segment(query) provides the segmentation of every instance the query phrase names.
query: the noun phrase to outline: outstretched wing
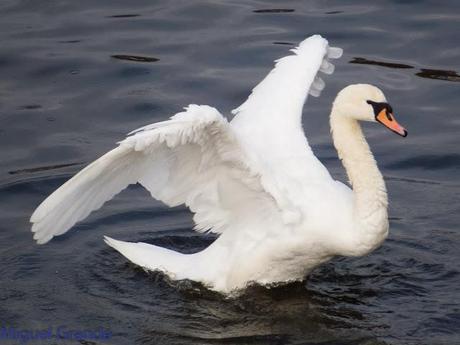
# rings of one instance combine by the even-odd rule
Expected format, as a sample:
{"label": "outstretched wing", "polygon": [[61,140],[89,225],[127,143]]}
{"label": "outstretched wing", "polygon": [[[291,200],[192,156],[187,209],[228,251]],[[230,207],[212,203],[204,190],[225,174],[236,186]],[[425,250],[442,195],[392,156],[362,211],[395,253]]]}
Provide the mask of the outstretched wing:
{"label": "outstretched wing", "polygon": [[254,122],[258,120],[266,121],[267,117],[271,120],[300,121],[303,106],[308,94],[318,98],[326,83],[318,76],[319,72],[331,75],[334,71],[334,65],[328,60],[340,58],[343,52],[341,48],[329,47],[328,41],[319,35],[313,35],[301,42],[298,47],[290,50],[293,54],[276,60],[275,68],[255,87],[247,100],[237,108],[232,111],[236,116],[233,122],[243,125],[243,123]]}
{"label": "outstretched wing", "polygon": [[195,214],[196,230],[222,232],[227,227],[232,217],[244,211],[244,202],[256,198],[259,203],[262,199],[270,201],[270,196],[261,190],[259,179],[245,164],[245,157],[236,140],[229,124],[216,109],[208,106],[189,105],[185,112],[178,113],[169,120],[144,127],[134,132],[114,149],[88,166],[54,192],[36,209],[31,218],[34,239],[39,243],[46,243],[54,236],[65,233],[77,222],[83,219],[130,184],[139,183],[149,190],[153,197],[173,206],[185,203]]}
{"label": "outstretched wing", "polygon": [[300,44],[293,55],[280,59],[275,68],[254,90],[252,94],[244,104],[235,110],[236,116],[230,124],[212,107],[191,105],[185,111],[174,116],[169,120],[144,127],[136,131],[116,148],[88,166],[53,193],[36,209],[31,218],[33,232],[38,243],[45,243],[55,236],[64,233],[130,184],[139,183],[149,190],[153,197],[173,206],[185,203],[195,214],[196,229],[200,231],[210,230],[220,233],[243,224],[254,230],[261,229],[261,236],[269,228],[274,231],[284,224],[298,222],[303,215],[295,200],[301,200],[300,195],[307,195],[301,182],[308,177],[310,186],[323,179],[331,178],[327,171],[311,152],[301,126],[302,107],[308,93],[316,95],[324,85],[321,79],[315,78],[319,70],[330,74],[333,68],[326,58],[338,57],[342,50],[329,48],[326,40],[318,36],[312,36]]}
{"label": "outstretched wing", "polygon": [[[291,154],[288,149],[296,148],[292,144],[301,143],[301,149],[305,149],[306,142],[301,123],[302,110],[308,94],[318,97],[325,86],[325,83],[318,73],[332,74],[335,66],[329,62],[329,58],[339,58],[342,54],[342,49],[329,47],[327,40],[318,35],[314,35],[301,42],[297,48],[291,50],[294,54],[282,58],[276,61],[275,68],[255,87],[247,100],[232,112],[235,116],[231,123],[239,135],[251,149],[264,152],[270,152],[270,156],[276,155],[283,156]],[[304,139],[297,143],[300,137]]]}
{"label": "outstretched wing", "polygon": [[[335,67],[328,60],[332,58],[339,58],[342,54],[342,49],[329,47],[327,40],[317,34],[306,39],[296,48],[291,50],[294,54],[277,60],[275,68],[255,87],[247,100],[239,107],[232,112],[236,115],[231,123],[242,146],[250,156],[251,162],[262,174],[263,185],[276,199],[279,207],[284,210],[285,220],[294,222],[300,218],[299,209],[295,204],[300,192],[299,181],[309,181],[303,187],[314,188],[316,183],[323,181],[329,182],[331,178],[327,170],[312,152],[302,128],[302,110],[308,94],[318,97],[325,84],[318,73],[332,74]],[[312,191],[306,190],[301,190],[308,195]]]}

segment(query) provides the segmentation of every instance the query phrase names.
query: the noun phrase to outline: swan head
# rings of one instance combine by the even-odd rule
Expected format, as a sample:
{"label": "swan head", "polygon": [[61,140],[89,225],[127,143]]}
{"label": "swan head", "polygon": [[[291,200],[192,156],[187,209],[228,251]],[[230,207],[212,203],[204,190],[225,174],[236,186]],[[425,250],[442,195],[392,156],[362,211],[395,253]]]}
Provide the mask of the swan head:
{"label": "swan head", "polygon": [[362,121],[376,122],[381,124],[398,134],[404,137],[407,136],[407,132],[396,120],[394,116],[392,107],[387,103],[385,96],[381,90],[373,85],[365,84],[354,84],[346,87],[339,92],[334,102],[334,107],[340,109],[340,114],[347,117]]}

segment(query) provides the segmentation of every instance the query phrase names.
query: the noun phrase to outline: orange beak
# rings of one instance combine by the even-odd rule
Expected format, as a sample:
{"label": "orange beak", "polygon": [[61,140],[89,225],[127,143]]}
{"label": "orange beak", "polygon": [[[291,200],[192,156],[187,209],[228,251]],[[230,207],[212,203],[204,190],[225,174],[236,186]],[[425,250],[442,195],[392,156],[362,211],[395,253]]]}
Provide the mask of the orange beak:
{"label": "orange beak", "polygon": [[408,133],[406,129],[399,124],[398,123],[395,119],[392,113],[389,113],[386,108],[383,108],[376,117],[376,120],[380,123],[394,132],[404,137],[406,137]]}

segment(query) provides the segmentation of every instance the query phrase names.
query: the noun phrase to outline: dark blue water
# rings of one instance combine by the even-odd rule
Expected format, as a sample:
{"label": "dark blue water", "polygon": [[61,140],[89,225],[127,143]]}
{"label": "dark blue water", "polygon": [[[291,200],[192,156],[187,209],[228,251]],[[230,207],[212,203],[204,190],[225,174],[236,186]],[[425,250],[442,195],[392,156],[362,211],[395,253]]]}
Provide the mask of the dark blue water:
{"label": "dark blue water", "polygon": [[[459,44],[460,2],[452,1],[108,1],[1,0],[0,13],[0,325],[32,330],[63,325],[70,329],[95,329],[102,327],[114,333],[107,343],[120,344],[431,344],[460,344],[460,233],[460,160],[459,145],[460,49]],[[401,123],[410,131],[405,140],[377,126],[366,126],[366,133],[387,182],[390,196],[391,235],[381,248],[365,258],[338,258],[316,270],[306,282],[270,289],[254,286],[238,298],[225,298],[190,282],[172,283],[160,274],[148,274],[131,264],[101,241],[104,234],[123,240],[142,240],[186,252],[197,251],[210,243],[214,237],[193,233],[190,213],[184,208],[168,209],[137,186],[128,189],[71,231],[44,246],[34,245],[28,222],[29,215],[45,197],[84,166],[109,149],[130,130],[168,117],[190,103],[211,104],[226,114],[245,100],[250,90],[271,69],[273,60],[285,55],[294,44],[317,32],[345,50],[320,99],[309,98],[304,117],[305,128],[313,149],[336,177],[345,181],[345,175],[330,141],[328,115],[334,95],[347,84],[366,81],[383,88]],[[94,344],[100,341],[50,340],[46,344]],[[1,338],[0,344],[12,343]]]}

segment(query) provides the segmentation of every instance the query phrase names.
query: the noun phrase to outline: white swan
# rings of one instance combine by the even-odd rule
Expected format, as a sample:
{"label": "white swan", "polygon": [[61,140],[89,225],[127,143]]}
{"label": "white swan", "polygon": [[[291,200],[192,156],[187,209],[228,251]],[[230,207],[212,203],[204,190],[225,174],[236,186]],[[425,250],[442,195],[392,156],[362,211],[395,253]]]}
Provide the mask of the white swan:
{"label": "white swan", "polygon": [[41,244],[65,232],[130,184],[139,183],[155,197],[170,206],[185,204],[193,211],[196,231],[210,231],[220,234],[217,240],[201,252],[188,255],[148,244],[123,242],[106,237],[106,242],[131,261],[149,270],[162,270],[174,279],[190,279],[198,281],[217,291],[226,292],[245,287],[250,282],[269,283],[303,279],[310,270],[336,255],[354,256],[365,255],[380,245],[388,234],[387,195],[384,181],[361,130],[358,120],[380,122],[402,136],[408,134],[395,120],[383,94],[377,87],[362,84],[348,86],[339,93],[333,104],[330,120],[334,144],[348,174],[353,190],[332,178],[326,169],[314,155],[303,132],[301,122],[302,108],[308,93],[317,96],[325,84],[317,75],[319,71],[332,74],[333,66],[327,59],[340,57],[341,49],[328,47],[328,41],[316,35],[305,40],[294,50],[294,54],[278,60],[276,66],[254,90],[248,100],[233,112],[237,116],[229,123],[214,107],[191,105],[167,121],[156,123],[134,131],[114,149],[88,166],[53,193],[36,209],[31,218],[34,239]]}

